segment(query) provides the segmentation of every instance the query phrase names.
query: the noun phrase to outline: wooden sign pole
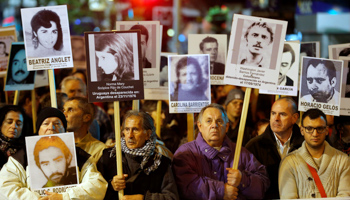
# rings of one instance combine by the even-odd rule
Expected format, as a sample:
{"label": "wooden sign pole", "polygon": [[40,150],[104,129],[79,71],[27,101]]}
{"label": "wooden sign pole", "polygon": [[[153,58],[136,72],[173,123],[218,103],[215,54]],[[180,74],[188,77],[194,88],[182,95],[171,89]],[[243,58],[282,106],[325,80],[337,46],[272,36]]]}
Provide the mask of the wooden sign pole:
{"label": "wooden sign pole", "polygon": [[161,139],[161,122],[162,118],[161,120],[162,114],[162,102],[160,99],[157,103],[157,111],[156,126],[156,133],[159,139],[160,137]]}
{"label": "wooden sign pole", "polygon": [[32,107],[32,113],[33,129],[33,133],[36,133],[36,127],[37,129],[36,125],[37,115],[36,100],[36,97],[35,90],[34,88],[31,92],[31,97],[32,101],[31,99]]}
{"label": "wooden sign pole", "polygon": [[139,110],[139,100],[133,100],[132,103],[132,110],[140,111]]}
{"label": "wooden sign pole", "polygon": [[48,71],[49,81],[50,93],[51,103],[51,107],[57,108],[57,102],[56,93],[55,80],[54,71],[53,69],[49,69]]}
{"label": "wooden sign pole", "polygon": [[[115,133],[115,137],[116,143],[115,141],[116,149],[116,157],[117,171],[117,175],[119,176],[123,176],[122,160],[121,143],[121,138],[120,119],[120,112],[119,101],[115,101],[114,104],[114,115]],[[118,191],[118,195],[119,199],[122,199],[124,195],[124,191],[123,190],[119,190],[121,191]]]}
{"label": "wooden sign pole", "polygon": [[14,96],[14,100],[13,105],[18,105],[20,92],[19,90],[16,90]]}
{"label": "wooden sign pole", "polygon": [[194,134],[194,114],[192,113],[187,113],[187,136],[188,142],[190,142],[194,140],[195,139]]}
{"label": "wooden sign pole", "polygon": [[243,104],[242,113],[240,121],[239,129],[237,139],[235,153],[233,162],[232,167],[234,169],[238,169],[239,160],[241,151],[244,132],[246,121],[249,105],[250,98],[251,92],[251,88],[246,88],[244,100]]}

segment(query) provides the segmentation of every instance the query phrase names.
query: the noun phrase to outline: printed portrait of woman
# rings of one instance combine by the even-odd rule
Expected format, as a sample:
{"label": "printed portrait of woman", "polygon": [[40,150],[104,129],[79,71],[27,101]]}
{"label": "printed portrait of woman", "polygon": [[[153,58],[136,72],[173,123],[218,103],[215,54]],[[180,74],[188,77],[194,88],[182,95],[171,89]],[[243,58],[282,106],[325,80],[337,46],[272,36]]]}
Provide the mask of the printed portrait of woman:
{"label": "printed portrait of woman", "polygon": [[95,34],[95,52],[97,68],[97,79],[100,81],[117,81],[134,80],[134,71],[133,48],[132,44],[121,36],[117,34]]}
{"label": "printed portrait of woman", "polygon": [[192,57],[183,57],[177,62],[175,71],[177,78],[174,87],[174,91],[171,97],[171,101],[204,101],[209,99],[205,94],[206,85],[203,80],[203,75],[202,70],[199,63],[197,59]]}
{"label": "printed portrait of woman", "polygon": [[51,56],[62,55],[61,51],[63,47],[63,38],[62,29],[61,25],[60,18],[56,12],[49,10],[41,10],[35,14],[31,20],[32,36],[32,42],[34,46],[35,56],[41,57],[46,56]]}

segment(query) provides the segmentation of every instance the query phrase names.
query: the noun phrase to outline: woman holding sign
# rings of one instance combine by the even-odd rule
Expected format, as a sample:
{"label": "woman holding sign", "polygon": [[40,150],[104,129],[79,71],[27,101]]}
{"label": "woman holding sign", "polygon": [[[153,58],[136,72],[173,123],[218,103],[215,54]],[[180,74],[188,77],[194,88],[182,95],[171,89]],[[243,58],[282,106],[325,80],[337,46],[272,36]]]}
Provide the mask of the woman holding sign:
{"label": "woman holding sign", "polygon": [[124,39],[120,34],[95,34],[95,45],[96,59],[96,63],[98,67],[98,74],[100,74],[99,80],[106,81],[134,80],[134,72],[133,49],[132,44]]}

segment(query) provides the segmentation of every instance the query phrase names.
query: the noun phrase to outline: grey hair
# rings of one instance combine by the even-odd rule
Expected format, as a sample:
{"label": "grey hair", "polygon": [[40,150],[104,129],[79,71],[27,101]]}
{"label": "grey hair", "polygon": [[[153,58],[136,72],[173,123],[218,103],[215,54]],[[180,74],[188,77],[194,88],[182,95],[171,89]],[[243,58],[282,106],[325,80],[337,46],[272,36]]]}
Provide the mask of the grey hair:
{"label": "grey hair", "polygon": [[152,132],[151,137],[156,136],[156,127],[155,129],[153,118],[147,113],[142,111],[130,110],[125,114],[122,126],[122,130],[124,130],[125,126],[125,122],[127,118],[134,116],[140,117],[142,120],[142,128],[147,131],[147,130],[151,130]]}
{"label": "grey hair", "polygon": [[223,115],[223,119],[225,123],[228,123],[229,122],[227,114],[223,106],[220,105],[215,103],[213,103],[211,104],[206,106],[202,108],[199,114],[198,119],[197,121],[201,123],[202,118],[204,113],[206,109],[211,108],[215,108],[219,110],[220,110],[220,111]]}
{"label": "grey hair", "polygon": [[295,101],[290,97],[283,97],[278,99],[274,102],[276,103],[276,102],[284,100],[288,102],[290,105],[292,109],[293,110],[291,110],[293,114],[298,112],[297,105]]}
{"label": "grey hair", "polygon": [[70,80],[75,80],[79,81],[79,82],[82,87],[81,86],[83,94],[86,95],[86,86],[82,80],[81,79],[74,76],[68,76],[66,77],[62,80],[60,86],[61,84],[61,91],[65,93],[66,93],[66,86],[67,82],[72,81]]}

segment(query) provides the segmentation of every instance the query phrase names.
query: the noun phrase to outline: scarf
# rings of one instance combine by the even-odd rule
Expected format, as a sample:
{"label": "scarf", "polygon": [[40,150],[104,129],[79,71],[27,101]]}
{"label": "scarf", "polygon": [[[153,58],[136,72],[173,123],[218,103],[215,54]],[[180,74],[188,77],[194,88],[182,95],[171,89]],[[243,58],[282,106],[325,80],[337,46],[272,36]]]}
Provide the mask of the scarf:
{"label": "scarf", "polygon": [[12,139],[5,136],[1,133],[0,134],[0,150],[9,157],[10,156],[16,153],[17,151],[18,150],[24,146],[24,142],[22,140],[16,139]]}
{"label": "scarf", "polygon": [[[150,172],[155,171],[159,166],[161,162],[160,160],[162,156],[155,147],[156,140],[156,136],[152,136],[146,143],[142,148],[130,149],[127,146],[124,138],[122,136],[121,141],[121,148],[124,153],[135,156],[140,156],[144,157],[140,165],[140,168],[149,176]],[[149,167],[145,169],[144,168],[146,164],[147,164],[149,159],[154,153],[155,155],[153,164]],[[111,152],[110,157],[114,157],[116,154],[116,147],[114,147]]]}

